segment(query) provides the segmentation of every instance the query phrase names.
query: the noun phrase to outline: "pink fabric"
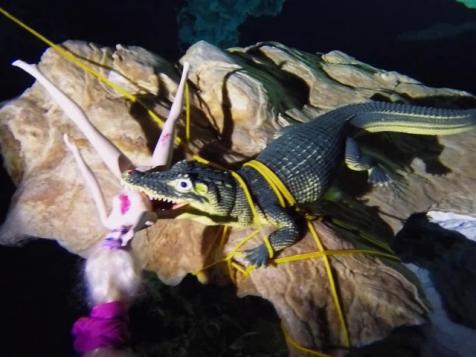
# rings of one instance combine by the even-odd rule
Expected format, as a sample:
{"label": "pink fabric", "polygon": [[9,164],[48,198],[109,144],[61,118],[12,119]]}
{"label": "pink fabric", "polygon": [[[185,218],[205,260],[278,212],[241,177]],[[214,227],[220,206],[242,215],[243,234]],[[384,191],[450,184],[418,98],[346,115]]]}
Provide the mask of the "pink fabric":
{"label": "pink fabric", "polygon": [[124,345],[129,336],[127,326],[126,309],[121,302],[111,302],[94,306],[88,317],[82,317],[77,320],[73,326],[72,330],[72,334],[74,338],[74,349],[79,353],[85,353],[101,347],[107,347],[118,348]]}
{"label": "pink fabric", "polygon": [[122,215],[123,215],[130,209],[130,205],[131,205],[129,197],[125,194],[121,193],[119,196],[120,204],[120,210]]}

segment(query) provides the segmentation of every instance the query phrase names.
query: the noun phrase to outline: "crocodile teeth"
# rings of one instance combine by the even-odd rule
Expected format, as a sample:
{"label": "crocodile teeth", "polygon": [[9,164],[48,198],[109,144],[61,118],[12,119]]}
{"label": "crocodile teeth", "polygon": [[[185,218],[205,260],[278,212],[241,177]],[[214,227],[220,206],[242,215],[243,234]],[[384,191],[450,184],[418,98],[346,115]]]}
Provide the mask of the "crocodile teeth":
{"label": "crocodile teeth", "polygon": [[125,183],[125,186],[130,188],[134,190],[137,190],[143,193],[152,201],[156,201],[160,203],[161,202],[170,206],[171,207],[167,209],[174,209],[185,206],[187,204],[185,203],[178,203],[168,198],[166,198],[156,194],[150,190],[143,188],[134,187],[134,186],[127,183]]}
{"label": "crocodile teeth", "polygon": [[187,205],[186,203],[173,203],[172,209],[174,210]]}

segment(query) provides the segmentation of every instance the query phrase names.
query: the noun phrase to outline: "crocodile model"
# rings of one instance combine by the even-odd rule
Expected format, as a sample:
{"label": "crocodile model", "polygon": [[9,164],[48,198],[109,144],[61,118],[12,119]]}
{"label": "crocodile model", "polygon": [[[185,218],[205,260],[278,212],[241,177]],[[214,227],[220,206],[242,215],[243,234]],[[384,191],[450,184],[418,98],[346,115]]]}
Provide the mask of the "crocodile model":
{"label": "crocodile model", "polygon": [[[297,206],[304,206],[318,201],[330,186],[336,169],[343,159],[351,170],[368,171],[370,183],[385,183],[391,179],[372,158],[362,153],[351,134],[357,130],[364,130],[368,132],[379,132],[383,131],[433,135],[457,134],[476,127],[476,110],[449,110],[388,103],[373,102],[345,106],[329,112],[309,122],[287,128],[282,135],[273,141],[255,159],[264,164],[276,174],[295,198]],[[179,161],[168,171],[130,171],[122,177],[126,185],[145,193],[151,198],[172,201],[178,205],[186,205],[185,213],[176,217],[194,219],[209,225],[224,224],[235,226],[247,226],[254,223],[252,211],[243,189],[229,170],[220,170],[197,162]],[[281,207],[274,192],[259,172],[245,164],[237,173],[242,177],[248,187],[259,218],[262,223],[273,225],[276,229],[269,237],[269,242],[274,251],[278,251],[295,243],[303,232],[302,219],[294,207]],[[252,264],[259,266],[266,264],[269,258],[269,247],[263,244],[246,252],[246,259]]]}

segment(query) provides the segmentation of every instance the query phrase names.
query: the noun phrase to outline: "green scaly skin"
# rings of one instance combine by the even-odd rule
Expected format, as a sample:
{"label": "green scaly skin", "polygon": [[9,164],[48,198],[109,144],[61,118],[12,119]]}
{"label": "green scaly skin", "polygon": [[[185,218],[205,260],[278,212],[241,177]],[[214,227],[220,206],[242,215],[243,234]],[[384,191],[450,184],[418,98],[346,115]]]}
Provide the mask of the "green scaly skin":
{"label": "green scaly skin", "polygon": [[[279,177],[296,199],[298,206],[314,203],[320,199],[332,182],[336,168],[344,160],[351,169],[368,171],[370,183],[385,183],[390,179],[370,158],[363,155],[350,135],[355,130],[370,132],[388,131],[415,134],[437,135],[456,134],[476,127],[476,110],[449,110],[374,102],[346,106],[327,113],[307,123],[290,127],[255,158],[266,165]],[[209,225],[225,224],[243,227],[253,224],[252,212],[242,189],[230,172],[213,168],[196,162],[180,161],[167,171],[130,171],[122,177],[126,185],[145,193],[152,198],[172,201],[179,204],[186,204],[186,212],[176,217],[193,219]],[[302,220],[294,208],[281,208],[273,192],[261,175],[252,168],[244,166],[238,172],[248,186],[260,220],[277,228],[269,237],[271,245],[276,252],[295,243],[303,232]],[[250,263],[258,266],[265,265],[269,259],[269,254],[264,244],[248,251],[246,257]]]}

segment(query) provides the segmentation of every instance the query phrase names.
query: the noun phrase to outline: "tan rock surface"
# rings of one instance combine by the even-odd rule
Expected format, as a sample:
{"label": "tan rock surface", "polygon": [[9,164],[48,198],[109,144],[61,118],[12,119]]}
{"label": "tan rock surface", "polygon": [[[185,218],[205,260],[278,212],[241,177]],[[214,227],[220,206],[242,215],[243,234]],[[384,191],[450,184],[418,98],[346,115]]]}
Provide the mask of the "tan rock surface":
{"label": "tan rock surface", "polygon": [[[192,150],[198,150],[204,157],[223,163],[237,163],[261,151],[281,127],[309,120],[319,114],[345,104],[367,101],[373,98],[431,103],[455,104],[475,101],[468,93],[447,89],[429,88],[403,75],[374,68],[337,51],[326,54],[309,54],[274,43],[264,43],[242,49],[220,50],[201,41],[190,48],[181,60],[191,63],[190,77],[192,93]],[[95,209],[79,175],[73,159],[64,149],[60,135],[67,132],[76,142],[98,178],[108,198],[117,192],[118,186],[84,138],[53,103],[37,83],[19,98],[11,101],[0,108],[0,133],[2,154],[7,168],[18,186],[6,221],[0,231],[1,244],[17,244],[29,236],[57,239],[70,251],[86,256],[87,249],[105,234],[96,217]],[[362,256],[330,258],[337,279],[352,344],[359,346],[384,337],[393,327],[422,323],[425,309],[413,285],[400,273],[377,258]],[[444,176],[433,176],[425,172],[422,162],[412,150],[415,146],[404,136],[393,137],[415,172],[406,176],[407,184],[398,191],[375,189],[365,194],[367,205],[380,207],[382,220],[396,231],[402,223],[391,216],[405,218],[413,212],[435,207],[471,214],[475,213],[473,196],[476,173],[468,153],[474,153],[475,132],[446,138],[430,139],[430,160],[437,158],[452,171]],[[320,349],[340,344],[340,330],[321,259],[314,259],[255,271],[248,280],[238,279],[238,290],[241,295],[252,294],[264,297],[272,302],[283,321],[284,328],[304,346]],[[96,126],[137,164],[143,163],[158,135],[156,126],[143,111],[80,70],[64,61],[51,51],[46,51],[39,68],[81,106]],[[157,272],[160,278],[170,284],[177,284],[187,273],[197,271],[222,254],[214,250],[217,230],[194,222],[161,220],[151,228],[137,235],[133,246],[143,259],[145,267]],[[99,69],[105,76],[143,98],[163,117],[175,90],[178,77],[172,65],[143,49],[134,47],[103,48],[80,42],[69,42],[68,47],[85,58],[105,65]],[[317,228],[327,248],[337,249],[357,246],[355,236],[317,224]],[[379,222],[374,209],[363,209],[360,203],[354,202],[356,221]],[[286,250],[284,255],[316,250],[308,235],[298,244]],[[229,250],[246,232],[233,232],[225,250]],[[388,239],[388,228],[382,223],[369,230],[387,232],[379,238]],[[211,270],[210,281],[218,279]],[[393,148],[384,154],[392,157]]]}
{"label": "tan rock surface", "polygon": [[[399,272],[390,266],[383,263],[380,258],[357,254],[345,256],[334,256],[329,258],[333,273],[352,346],[361,346],[386,337],[395,326],[416,325],[423,323],[426,310],[425,304],[419,296],[416,287]],[[322,257],[312,259],[286,263],[264,269],[258,269],[251,273],[247,282],[238,277],[238,294],[242,296],[250,294],[260,296],[271,301],[282,321],[284,331],[303,346],[308,346],[322,351],[327,346],[325,352],[340,355],[338,351],[328,346],[342,346],[342,327],[339,321]],[[314,226],[326,250],[354,249],[354,245],[322,223],[315,221]],[[319,251],[310,234],[307,234],[300,242],[284,251],[281,257]],[[244,236],[239,231],[231,235],[229,243],[225,249],[232,247]],[[260,239],[256,239],[250,245],[257,244]]]}
{"label": "tan rock surface", "polygon": [[[362,197],[367,200],[367,205],[379,207],[382,217],[392,228],[395,233],[399,231],[404,223],[402,219],[406,218],[413,212],[426,212],[433,209],[476,216],[476,197],[474,193],[476,186],[476,168],[474,164],[474,156],[476,148],[476,130],[454,136],[445,136],[438,138],[437,142],[432,138],[429,142],[431,148],[440,147],[441,151],[438,156],[438,164],[434,160],[434,152],[427,158],[416,157],[411,163],[412,172],[405,175],[399,188],[395,189],[389,188],[375,188]],[[406,142],[403,138],[400,142]],[[437,165],[436,169],[431,167]],[[440,168],[443,172],[439,173]]]}

